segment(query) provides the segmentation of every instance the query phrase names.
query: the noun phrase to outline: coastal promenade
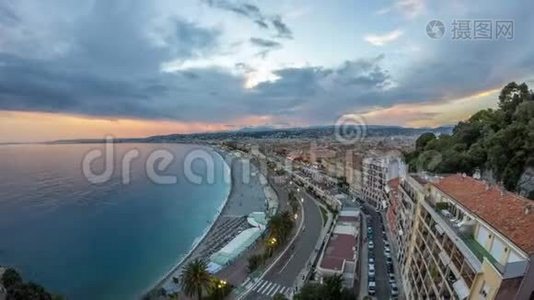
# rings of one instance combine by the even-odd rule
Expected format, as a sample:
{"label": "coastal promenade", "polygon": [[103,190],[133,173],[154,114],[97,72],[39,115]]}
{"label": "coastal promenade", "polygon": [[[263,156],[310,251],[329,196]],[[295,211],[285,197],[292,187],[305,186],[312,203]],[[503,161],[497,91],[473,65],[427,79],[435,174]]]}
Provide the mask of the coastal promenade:
{"label": "coastal promenade", "polygon": [[219,154],[224,157],[231,170],[232,185],[230,193],[226,202],[219,215],[205,236],[187,256],[155,285],[150,295],[156,295],[156,299],[162,288],[168,293],[179,292],[179,286],[174,282],[175,278],[179,278],[183,267],[189,262],[197,258],[207,259],[212,254],[219,250],[242,230],[248,227],[246,223],[246,216],[253,212],[262,212],[266,210],[267,197],[266,194],[266,184],[261,178],[258,168],[254,165],[243,159],[235,156],[234,154],[218,151]]}

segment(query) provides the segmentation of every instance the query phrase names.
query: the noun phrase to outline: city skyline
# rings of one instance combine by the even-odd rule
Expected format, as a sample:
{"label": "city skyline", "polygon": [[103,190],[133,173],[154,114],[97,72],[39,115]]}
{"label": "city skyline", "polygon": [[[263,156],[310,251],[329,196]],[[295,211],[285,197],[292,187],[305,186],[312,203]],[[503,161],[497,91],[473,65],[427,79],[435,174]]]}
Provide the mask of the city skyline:
{"label": "city skyline", "polygon": [[[9,1],[0,5],[0,142],[25,142],[77,138],[101,138],[107,134],[123,137],[139,137],[162,134],[233,130],[253,126],[291,127],[331,125],[343,114],[358,114],[370,124],[428,127],[454,124],[481,109],[497,106],[499,90],[510,81],[532,83],[532,20],[526,13],[533,4],[526,1],[508,3],[477,1],[466,3],[458,1],[433,3],[422,0],[368,1],[317,3],[302,1],[263,2],[214,0],[173,2],[162,0],[149,3],[133,1],[106,2],[95,0],[76,5],[63,0],[47,4],[34,1]],[[491,37],[475,37],[475,21],[491,21]],[[442,20],[445,31],[438,39],[426,32],[430,20]],[[497,22],[512,22],[512,35],[497,36]],[[469,37],[457,31],[463,28],[454,21],[470,21]]]}

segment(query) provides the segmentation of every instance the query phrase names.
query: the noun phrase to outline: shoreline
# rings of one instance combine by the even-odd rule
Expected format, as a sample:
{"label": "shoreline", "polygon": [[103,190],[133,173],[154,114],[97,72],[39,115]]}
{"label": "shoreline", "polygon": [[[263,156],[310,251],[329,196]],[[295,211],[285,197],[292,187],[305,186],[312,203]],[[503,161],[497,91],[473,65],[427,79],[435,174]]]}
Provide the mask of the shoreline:
{"label": "shoreline", "polygon": [[224,154],[232,155],[215,146],[208,146],[213,152],[221,158],[224,164],[224,176],[228,176],[230,181],[229,185],[230,187],[224,201],[218,207],[216,216],[215,216],[210,224],[193,242],[188,252],[184,254],[172,268],[151,285],[146,291],[141,294],[141,299],[164,286],[167,281],[179,270],[183,267],[184,264],[198,248],[209,234],[212,232],[214,226],[220,219],[222,214],[227,206],[228,203],[235,188],[231,163],[228,162]]}

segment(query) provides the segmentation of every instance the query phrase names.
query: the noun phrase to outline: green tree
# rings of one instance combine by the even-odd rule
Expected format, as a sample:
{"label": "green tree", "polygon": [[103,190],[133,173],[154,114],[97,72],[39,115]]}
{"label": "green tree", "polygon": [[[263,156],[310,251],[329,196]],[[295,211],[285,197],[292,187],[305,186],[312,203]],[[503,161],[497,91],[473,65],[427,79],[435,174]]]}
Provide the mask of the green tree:
{"label": "green tree", "polygon": [[20,284],[23,282],[22,278],[19,273],[15,270],[11,268],[9,268],[5,270],[1,279],[2,285],[7,289],[15,285]]}
{"label": "green tree", "polygon": [[418,151],[422,151],[429,142],[436,139],[436,137],[434,134],[434,133],[429,132],[427,133],[423,133],[416,141],[416,150]]}
{"label": "green tree", "polygon": [[325,278],[324,279],[323,288],[325,297],[328,299],[339,299],[341,295],[343,287],[343,280],[342,275],[336,275],[332,276],[329,276]]}
{"label": "green tree", "polygon": [[285,295],[280,293],[278,293],[273,296],[273,300],[288,300],[286,296],[285,298]]}
{"label": "green tree", "polygon": [[255,271],[263,262],[263,256],[259,254],[257,254],[250,256],[248,259],[248,269],[249,273],[251,273]]}
{"label": "green tree", "polygon": [[460,122],[454,127],[452,135],[441,135],[437,137],[426,133],[417,138],[415,151],[405,154],[405,158],[411,171],[420,171],[425,170],[438,173],[455,173],[459,172],[471,174],[477,169],[484,171],[491,171],[496,180],[502,182],[505,188],[512,191],[518,191],[519,181],[527,167],[534,167],[534,95],[525,83],[519,84],[512,82],[503,88],[499,96],[498,103],[499,108],[495,110],[491,109],[482,110],[471,116],[468,120]]}
{"label": "green tree", "polygon": [[531,100],[530,92],[527,85],[523,83],[519,85],[515,82],[511,82],[504,87],[501,91],[499,98],[499,107],[505,114],[507,122],[510,122],[512,116],[516,109],[518,105],[525,101]]}
{"label": "green tree", "polygon": [[196,294],[197,298],[201,300],[203,291],[208,289],[212,281],[211,276],[207,270],[207,266],[206,262],[200,259],[196,259],[188,263],[185,267],[180,276],[180,281],[182,290],[187,296],[192,297]]}
{"label": "green tree", "polygon": [[212,277],[212,281],[209,286],[208,291],[208,299],[211,300],[219,300],[223,299],[230,294],[232,290],[232,286],[224,280],[214,277]]}
{"label": "green tree", "polygon": [[317,283],[306,283],[301,289],[294,297],[294,299],[299,300],[325,300],[324,295],[324,291],[322,285]]}

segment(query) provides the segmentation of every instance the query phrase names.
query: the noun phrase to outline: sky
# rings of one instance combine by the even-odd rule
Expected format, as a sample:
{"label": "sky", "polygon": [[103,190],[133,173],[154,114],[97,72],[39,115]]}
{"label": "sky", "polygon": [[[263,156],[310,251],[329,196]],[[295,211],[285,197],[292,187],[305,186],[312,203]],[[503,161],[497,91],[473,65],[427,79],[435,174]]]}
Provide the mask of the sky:
{"label": "sky", "polygon": [[[397,125],[411,127],[432,127],[452,124],[465,119],[478,110],[496,106],[499,89],[511,81],[534,83],[534,20],[531,15],[534,5],[531,0],[502,1],[498,0],[448,1],[398,0],[359,1],[353,0],[327,1],[293,0],[276,1],[190,0],[115,0],[68,1],[64,0],[1,0],[0,5],[0,142],[40,141],[76,138],[101,138],[106,135],[133,137],[162,134],[230,130],[256,126],[287,127],[335,124],[336,120],[345,114],[361,116],[368,124]],[[431,20],[441,21],[444,29],[443,35],[431,37],[427,31]],[[513,29],[502,27],[497,38],[497,26],[512,22]]]}

